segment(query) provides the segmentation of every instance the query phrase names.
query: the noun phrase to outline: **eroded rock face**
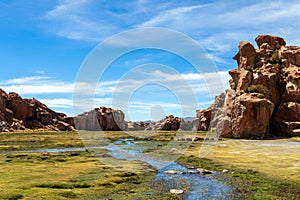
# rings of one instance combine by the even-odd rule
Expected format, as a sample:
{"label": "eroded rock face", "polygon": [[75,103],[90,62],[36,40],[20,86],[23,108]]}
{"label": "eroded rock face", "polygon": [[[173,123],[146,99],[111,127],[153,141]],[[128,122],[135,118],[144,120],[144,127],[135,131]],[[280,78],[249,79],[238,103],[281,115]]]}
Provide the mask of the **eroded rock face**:
{"label": "eroded rock face", "polygon": [[103,106],[99,108],[95,108],[94,110],[78,115],[74,117],[74,121],[76,129],[81,130],[100,131],[98,130],[107,131],[116,131],[125,130],[126,128],[126,124],[124,118],[124,113],[120,110],[114,110]]}
{"label": "eroded rock face", "polygon": [[58,113],[48,108],[46,105],[35,99],[27,99],[23,98],[15,92],[12,92],[7,95],[4,91],[0,89],[0,123],[1,121],[0,131],[8,131],[8,130],[12,131],[16,130],[33,129],[40,128],[54,130],[60,130],[56,127],[61,123],[65,123],[65,127],[64,130],[74,130],[74,127],[66,122],[66,115],[62,113]]}
{"label": "eroded rock face", "polygon": [[300,124],[300,47],[290,46],[286,46],[285,40],[277,36],[261,35],[255,39],[259,49],[255,49],[249,42],[241,42],[239,45],[239,51],[234,58],[239,66],[237,68],[228,72],[231,76],[230,85],[231,89],[226,91],[226,95],[222,111],[212,117],[213,124],[208,125],[216,128],[221,137],[244,138],[264,138],[270,134],[287,136],[299,134]]}
{"label": "eroded rock face", "polygon": [[280,48],[281,47],[286,45],[286,43],[283,38],[277,36],[267,35],[260,35],[256,37],[255,40],[257,44],[259,49],[265,48],[262,46],[264,45],[268,45],[270,48],[267,49],[275,50]]}
{"label": "eroded rock face", "polygon": [[256,61],[256,58],[257,56],[255,48],[248,42],[240,42],[238,48],[239,48],[239,52],[234,56],[234,59],[237,60],[239,69],[243,68],[247,68],[249,65],[249,67],[253,67]]}
{"label": "eroded rock face", "polygon": [[250,94],[243,94],[239,96],[236,96],[231,104],[230,109],[226,109],[225,117],[222,122],[222,118],[218,123],[217,128],[218,133],[223,137],[244,138],[255,138],[253,139],[263,138],[267,135],[268,131],[268,127],[272,113],[274,108],[274,104],[270,101],[266,99],[261,99]]}
{"label": "eroded rock face", "polygon": [[223,93],[215,97],[214,103],[208,108],[207,109],[199,110],[196,111],[196,118],[192,123],[192,129],[194,130],[201,131],[205,131],[209,130],[210,127],[216,127],[218,121],[221,116],[222,112],[223,105],[225,100],[225,93]]}

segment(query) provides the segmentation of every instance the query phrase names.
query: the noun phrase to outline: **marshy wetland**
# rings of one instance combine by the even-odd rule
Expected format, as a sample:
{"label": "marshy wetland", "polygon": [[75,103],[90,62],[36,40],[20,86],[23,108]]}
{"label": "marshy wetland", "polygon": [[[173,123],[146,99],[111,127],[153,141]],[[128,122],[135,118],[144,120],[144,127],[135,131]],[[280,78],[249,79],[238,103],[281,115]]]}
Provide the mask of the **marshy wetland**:
{"label": "marshy wetland", "polygon": [[[89,141],[82,134],[75,132],[50,132],[37,131],[29,132],[0,133],[0,199],[300,199],[300,137],[285,139],[251,141],[247,140],[229,140],[225,139],[215,142],[209,153],[203,158],[198,157],[201,146],[210,145],[201,140],[190,142],[184,154],[177,156],[176,162],[166,164],[157,162],[151,155],[167,146],[175,138],[176,132],[165,131],[145,137],[139,137],[139,132],[129,135],[124,132],[105,132],[105,138],[96,140],[89,135]],[[194,137],[205,138],[205,133],[199,132],[196,136],[189,132],[185,132],[181,137],[188,139]],[[191,173],[198,168],[202,168],[212,171],[212,174],[204,175]],[[171,194],[169,189],[178,189],[183,190],[183,194]],[[181,173],[170,175],[163,173],[167,170],[176,170]],[[147,157],[140,153],[149,153]],[[202,192],[197,191],[200,187]]]}

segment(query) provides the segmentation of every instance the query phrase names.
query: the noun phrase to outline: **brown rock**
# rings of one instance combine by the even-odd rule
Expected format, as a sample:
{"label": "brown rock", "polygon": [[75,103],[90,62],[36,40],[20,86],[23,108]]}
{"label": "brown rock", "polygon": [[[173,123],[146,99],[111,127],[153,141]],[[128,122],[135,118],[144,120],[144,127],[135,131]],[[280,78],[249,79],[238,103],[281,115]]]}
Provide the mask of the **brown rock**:
{"label": "brown rock", "polygon": [[34,105],[29,103],[25,101],[16,93],[13,92],[8,94],[8,108],[12,111],[13,111],[15,119],[16,118],[22,120],[25,122],[26,122],[33,119],[34,115]]}
{"label": "brown rock", "polygon": [[97,130],[110,131],[114,131],[125,130],[126,125],[125,127],[124,113],[120,110],[114,110],[110,108],[108,108],[101,106],[103,107],[97,108],[89,112],[81,114],[75,117],[74,118],[74,122],[76,129],[81,130]]}
{"label": "brown rock", "polygon": [[35,99],[28,99],[20,97],[17,93],[12,92],[7,95],[4,91],[0,89],[0,121],[4,121],[6,125],[5,125],[8,129],[12,130],[16,130],[28,128],[30,129],[41,128],[56,127],[50,129],[57,129],[55,122],[59,121],[66,122],[66,115],[62,113],[58,113],[48,108],[46,105]]}
{"label": "brown rock", "polygon": [[[222,137],[245,138],[262,138],[268,135],[270,130],[273,135],[294,135],[299,133],[300,125],[300,47],[290,46],[285,46],[285,41],[279,37],[267,35],[259,35],[256,39],[259,49],[255,50],[253,46],[247,42],[241,42],[239,45],[239,51],[234,58],[238,63],[237,69],[232,70],[228,73],[232,76],[230,83],[231,90],[227,90],[223,108],[218,110],[212,117],[211,121],[217,122],[217,131]],[[201,122],[202,121],[198,121],[199,127]]]}
{"label": "brown rock", "polygon": [[231,89],[236,90],[239,82],[240,74],[240,70],[236,69],[232,70],[230,70],[229,73],[232,78],[231,78],[229,82],[230,84]]}
{"label": "brown rock", "polygon": [[259,36],[255,38],[256,44],[257,42],[258,48],[260,48],[261,49],[263,44],[267,44],[273,49],[278,49],[282,46],[285,46],[286,44],[283,38],[275,36],[267,35],[259,35]]}
{"label": "brown rock", "polygon": [[199,121],[198,124],[198,129],[196,130],[201,131],[207,131],[209,128],[211,120],[212,112],[212,107],[210,107],[210,108],[202,110],[197,110],[196,113],[197,113],[196,116]]}
{"label": "brown rock", "polygon": [[0,113],[4,113],[7,106],[7,96],[6,92],[1,89],[0,90]]}
{"label": "brown rock", "polygon": [[262,99],[255,97],[250,94],[244,94],[234,99],[232,107],[231,109],[224,112],[228,114],[222,121],[218,123],[217,129],[218,133],[221,137],[240,138],[264,138],[268,133],[268,129],[269,123],[274,107],[273,103],[266,99]]}
{"label": "brown rock", "polygon": [[[191,130],[193,125],[192,122],[188,121],[186,121],[183,119],[178,117],[172,116],[174,115],[171,115],[167,116],[163,119],[159,121],[155,122],[148,123],[136,124],[138,126],[133,130]],[[128,128],[133,126],[129,124]]]}
{"label": "brown rock", "polygon": [[299,66],[300,64],[300,47],[296,46],[283,46],[278,53],[280,58],[282,59],[282,61],[285,65],[285,67],[290,67],[286,64],[296,65],[294,66]]}
{"label": "brown rock", "polygon": [[197,110],[196,113],[196,118],[192,123],[192,128],[193,130],[202,131],[206,131],[210,128],[216,127],[219,119],[221,118],[223,114],[222,112],[222,108],[224,104],[225,98],[225,93],[223,93],[215,97],[214,103],[208,108],[203,110]]}
{"label": "brown rock", "polygon": [[240,72],[240,74],[237,87],[236,89],[237,91],[244,90],[250,86],[251,85],[252,77],[252,72],[249,71],[244,69],[241,69]]}
{"label": "brown rock", "polygon": [[4,112],[5,116],[5,121],[9,122],[8,123],[8,124],[12,124],[13,122],[13,111],[9,110],[11,109],[6,108]]}
{"label": "brown rock", "polygon": [[58,130],[63,131],[73,131],[76,129],[74,127],[69,124],[65,122],[60,121],[58,122],[56,128],[57,126]]}
{"label": "brown rock", "polygon": [[168,115],[170,116],[166,116],[166,118],[162,120],[161,126],[161,130],[178,130],[180,126],[181,119],[177,117],[172,116],[174,115]]}
{"label": "brown rock", "polygon": [[38,121],[39,121],[43,124],[50,124],[48,123],[52,122],[52,114],[47,111],[41,109],[37,109],[36,112],[36,116]]}
{"label": "brown rock", "polygon": [[255,63],[256,63],[256,59],[257,55],[255,48],[253,47],[251,43],[247,42],[240,42],[238,48],[239,48],[239,52],[234,56],[234,59],[237,60],[238,65],[239,69],[244,68],[250,67],[254,67]]}
{"label": "brown rock", "polygon": [[23,121],[21,120],[16,120],[16,119],[12,122],[11,127],[13,130],[25,130],[25,126],[23,125]]}

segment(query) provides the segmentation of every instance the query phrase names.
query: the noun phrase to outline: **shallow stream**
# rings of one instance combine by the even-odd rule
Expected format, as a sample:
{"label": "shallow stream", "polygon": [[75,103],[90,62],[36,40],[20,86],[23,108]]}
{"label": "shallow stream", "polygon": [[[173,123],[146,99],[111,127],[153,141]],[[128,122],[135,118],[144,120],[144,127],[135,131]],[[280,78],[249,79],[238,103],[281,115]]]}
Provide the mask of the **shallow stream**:
{"label": "shallow stream", "polygon": [[[228,199],[231,189],[227,187],[209,175],[202,175],[198,173],[196,169],[189,169],[173,161],[152,156],[145,154],[145,152],[156,148],[160,145],[159,142],[147,141],[136,141],[130,138],[119,140],[106,146],[98,147],[90,147],[93,148],[99,148],[108,150],[110,155],[118,159],[129,160],[138,160],[149,164],[157,169],[158,171],[152,182],[153,186],[165,191],[169,191],[171,189],[177,189],[182,190],[185,192],[179,195],[184,199],[191,200],[217,199],[215,200],[224,199]],[[41,152],[56,153],[76,151],[86,151],[88,148],[58,148],[56,149],[46,149],[28,150],[31,152]],[[166,170],[173,170],[179,172],[175,174],[166,174]],[[211,173],[218,175],[215,171]]]}
{"label": "shallow stream", "polygon": [[[148,156],[142,152],[144,152],[154,147],[151,145],[140,145],[140,141],[135,141],[132,139],[123,139],[117,141],[113,144],[103,147],[111,152],[107,153],[114,157],[119,159],[134,160],[139,160],[147,163],[153,166],[159,170],[153,181],[155,185],[156,184],[160,185],[163,189],[167,190],[172,189],[177,189],[184,190],[184,198],[188,200],[221,199],[228,199],[229,197],[230,189],[209,175],[202,175],[195,172],[198,172],[194,169],[189,169],[173,161],[163,160],[152,156]],[[167,174],[164,172],[168,170],[174,170],[180,172],[175,174]],[[153,145],[156,146],[155,142]],[[214,171],[213,173],[217,175]]]}

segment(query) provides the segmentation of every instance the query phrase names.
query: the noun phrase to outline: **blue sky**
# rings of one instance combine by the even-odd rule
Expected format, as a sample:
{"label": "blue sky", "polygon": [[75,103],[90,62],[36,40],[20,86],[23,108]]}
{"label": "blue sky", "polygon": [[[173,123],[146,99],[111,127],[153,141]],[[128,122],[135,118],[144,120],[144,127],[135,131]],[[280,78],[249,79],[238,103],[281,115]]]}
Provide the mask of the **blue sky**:
{"label": "blue sky", "polygon": [[[228,87],[228,70],[236,67],[236,63],[232,58],[237,51],[238,41],[251,41],[254,45],[254,38],[260,34],[271,34],[283,37],[289,45],[300,45],[300,2],[296,1],[214,1],[201,1],[191,0],[183,1],[143,0],[131,1],[61,0],[57,1],[53,0],[1,0],[0,5],[0,70],[0,87],[7,92],[13,91],[18,92],[21,96],[30,98],[34,97],[40,100],[56,111],[64,112],[71,116],[73,115],[73,95],[77,74],[84,60],[95,47],[115,34],[135,28],[158,27],[166,28],[181,32],[199,43],[213,60],[219,73],[200,74],[185,60],[169,52],[150,49],[145,49],[129,53],[114,61],[101,78],[99,87],[96,91],[94,101],[85,109],[102,105],[112,106],[117,83],[127,72],[137,66],[153,63],[157,63],[168,66],[175,70],[178,74],[170,74],[166,71],[156,69],[146,78],[149,82],[160,79],[174,85],[178,84],[176,77],[179,74],[189,83],[198,102],[196,106],[190,106],[188,116],[195,116],[195,109],[208,107],[216,94]],[[128,110],[127,120],[144,120],[162,117],[163,115],[155,116],[150,113],[154,110],[164,110],[163,114],[174,114],[180,116],[182,106],[178,101],[178,97],[170,89],[153,84],[140,86],[136,91],[132,92]],[[216,78],[221,78],[223,85],[213,83]],[[207,82],[213,86],[207,90]],[[203,76],[207,76],[207,81],[203,80]],[[126,87],[122,87],[122,92],[126,91]],[[135,81],[135,77],[131,77],[131,81]],[[125,105],[119,105],[123,110]]]}

